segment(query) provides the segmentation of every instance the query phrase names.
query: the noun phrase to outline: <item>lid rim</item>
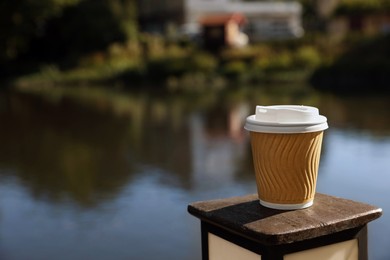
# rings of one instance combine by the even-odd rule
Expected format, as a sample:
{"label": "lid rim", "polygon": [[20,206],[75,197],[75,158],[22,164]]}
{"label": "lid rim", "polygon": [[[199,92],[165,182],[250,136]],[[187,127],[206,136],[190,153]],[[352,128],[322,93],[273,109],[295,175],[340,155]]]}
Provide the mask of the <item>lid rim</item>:
{"label": "lid rim", "polygon": [[297,126],[301,126],[308,125],[306,126],[321,124],[327,122],[327,118],[325,116],[319,115],[318,116],[318,120],[310,122],[273,122],[259,121],[255,119],[256,115],[251,115],[246,118],[246,122],[254,125],[263,126],[275,126],[280,127]]}
{"label": "lid rim", "polygon": [[254,125],[247,122],[244,127],[244,129],[245,129],[252,132],[269,133],[281,133],[290,134],[303,133],[316,132],[323,131],[329,128],[327,122],[322,123],[313,125],[295,126],[276,126]]}

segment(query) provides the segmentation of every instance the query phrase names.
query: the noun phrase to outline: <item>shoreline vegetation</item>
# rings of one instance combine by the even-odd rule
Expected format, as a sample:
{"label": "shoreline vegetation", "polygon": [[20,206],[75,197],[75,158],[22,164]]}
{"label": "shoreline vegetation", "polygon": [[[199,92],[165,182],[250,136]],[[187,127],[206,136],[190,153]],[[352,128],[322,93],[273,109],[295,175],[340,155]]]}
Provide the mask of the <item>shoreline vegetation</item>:
{"label": "shoreline vegetation", "polygon": [[[103,85],[126,89],[137,88],[163,88],[169,91],[203,91],[210,88],[217,89],[233,86],[275,84],[310,85],[315,89],[343,94],[357,94],[389,92],[390,58],[390,33],[365,34],[355,31],[348,32],[342,38],[332,37],[322,27],[308,29],[302,39],[271,41],[251,44],[242,48],[225,48],[212,52],[202,49],[201,45],[186,39],[165,35],[155,35],[139,32],[137,21],[136,0],[101,0],[97,5],[93,0],[49,1],[39,6],[26,0],[3,7],[0,13],[8,23],[7,29],[0,32],[0,36],[7,40],[0,43],[0,85],[18,89],[34,88],[69,87]],[[369,2],[358,0],[340,0],[339,7],[335,9],[333,16],[360,17],[364,14],[375,15],[387,15],[390,7],[386,0],[373,0]],[[309,25],[325,23],[316,14],[312,1],[300,0],[303,7],[303,23]],[[30,5],[35,8],[33,13],[28,11]],[[99,19],[93,16],[99,14]]]}
{"label": "shoreline vegetation", "polygon": [[223,49],[216,54],[201,49],[189,43],[180,44],[167,42],[161,37],[146,35],[143,43],[129,42],[124,44],[114,43],[105,51],[96,52],[82,57],[74,67],[67,68],[55,63],[41,65],[37,72],[17,77],[11,81],[11,85],[17,88],[24,88],[38,86],[64,86],[109,85],[125,88],[134,88],[138,86],[163,86],[170,91],[180,91],[184,90],[201,91],[207,88],[220,88],[239,85],[282,84],[301,83],[306,86],[308,81],[315,89],[343,94],[353,94],[378,92],[382,93],[389,91],[388,85],[390,72],[390,62],[387,58],[390,53],[390,35],[362,40],[348,48],[350,42],[333,46],[325,37],[315,37],[315,42],[303,39],[285,42],[277,42],[252,45],[237,49]]}
{"label": "shoreline vegetation", "polygon": [[307,44],[303,45],[294,43],[293,46],[287,46],[283,43],[276,47],[272,47],[268,44],[260,44],[247,46],[239,49],[224,49],[217,52],[209,52],[189,43],[181,44],[167,42],[161,37],[146,35],[147,40],[143,43],[133,42],[122,44],[117,43],[110,45],[106,51],[96,52],[82,57],[73,68],[64,68],[59,64],[45,64],[39,67],[37,72],[17,77],[12,81],[13,85],[23,87],[37,85],[64,85],[113,84],[131,88],[137,85],[162,85],[172,90],[184,88],[192,89],[206,85],[217,88],[237,84],[281,83],[304,82],[313,71],[321,62],[321,57],[318,50],[313,46]]}
{"label": "shoreline vegetation", "polygon": [[352,48],[346,51],[332,63],[318,67],[313,74],[310,79],[311,84],[320,90],[335,92],[339,94],[357,93],[361,93],[365,94],[374,92],[379,93],[390,93],[390,33],[385,36],[366,40],[361,42]]}

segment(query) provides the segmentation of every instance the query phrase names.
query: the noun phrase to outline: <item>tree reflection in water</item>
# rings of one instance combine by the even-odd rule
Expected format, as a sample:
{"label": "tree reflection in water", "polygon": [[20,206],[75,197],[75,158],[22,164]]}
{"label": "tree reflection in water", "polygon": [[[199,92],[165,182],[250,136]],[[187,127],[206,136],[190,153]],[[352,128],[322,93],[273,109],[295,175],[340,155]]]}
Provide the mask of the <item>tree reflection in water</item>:
{"label": "tree reflection in water", "polygon": [[[200,194],[223,187],[241,187],[248,192],[249,183],[254,184],[253,168],[248,135],[243,126],[246,116],[254,112],[255,105],[290,104],[300,104],[318,106],[321,113],[327,116],[330,127],[329,132],[339,129],[365,133],[377,139],[388,138],[390,131],[390,104],[387,97],[336,97],[329,95],[320,95],[307,88],[298,88],[294,86],[265,86],[233,88],[205,93],[158,93],[150,91],[125,92],[95,88],[56,88],[51,91],[36,94],[0,92],[0,181],[8,177],[15,178],[20,186],[28,191],[28,195],[38,201],[61,207],[70,202],[82,212],[92,212],[101,205],[126,200],[125,207],[120,209],[121,217],[129,222],[125,227],[131,228],[131,232],[113,230],[115,238],[119,233],[138,245],[148,240],[170,247],[171,240],[177,243],[187,243],[184,238],[170,236],[164,245],[159,237],[167,230],[148,229],[153,239],[143,233],[143,225],[150,224],[147,218],[158,213],[157,227],[163,228],[164,223],[170,220],[179,224],[175,228],[195,228],[180,225],[187,205],[176,205],[174,201],[161,203],[170,207],[171,212],[158,212],[163,208],[154,206],[159,196],[156,192],[166,192],[170,198],[180,191],[191,201],[198,200]],[[321,162],[326,162],[334,153],[327,148],[328,142],[325,134]],[[140,247],[139,252],[153,254],[153,250]],[[177,256],[184,256],[188,252],[177,249]],[[140,208],[143,204],[132,200],[144,200],[146,208]],[[92,215],[96,218],[100,215],[97,209]],[[8,233],[3,233],[4,241],[8,241]],[[131,223],[139,223],[140,227],[134,228]],[[143,236],[144,240],[136,238],[133,234]],[[51,238],[47,237],[43,240],[48,242]],[[129,195],[129,190],[133,190],[134,194]],[[109,235],[112,230],[104,230]],[[21,233],[30,231],[21,229]],[[142,189],[149,189],[144,194]],[[125,250],[122,256],[127,256]]]}

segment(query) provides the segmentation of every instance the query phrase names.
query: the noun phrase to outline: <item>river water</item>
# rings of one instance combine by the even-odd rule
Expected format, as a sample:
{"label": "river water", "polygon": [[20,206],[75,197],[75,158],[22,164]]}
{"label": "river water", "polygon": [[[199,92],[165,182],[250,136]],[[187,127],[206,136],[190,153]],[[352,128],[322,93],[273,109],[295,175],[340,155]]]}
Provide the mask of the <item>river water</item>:
{"label": "river water", "polygon": [[317,191],[367,203],[383,208],[385,215],[369,224],[369,259],[390,259],[388,239],[390,232],[390,107],[389,97],[337,97],[315,93],[310,90],[286,90],[281,87],[245,87],[220,91],[164,94],[149,91],[126,92],[96,88],[56,89],[36,94],[0,92],[0,259],[10,260],[21,259],[201,259],[200,232],[200,221],[187,213],[187,205],[195,201],[238,196],[256,192],[248,134],[242,127],[246,116],[253,113],[256,104],[301,104],[318,106],[322,115],[327,115],[330,128],[325,133],[318,180]]}

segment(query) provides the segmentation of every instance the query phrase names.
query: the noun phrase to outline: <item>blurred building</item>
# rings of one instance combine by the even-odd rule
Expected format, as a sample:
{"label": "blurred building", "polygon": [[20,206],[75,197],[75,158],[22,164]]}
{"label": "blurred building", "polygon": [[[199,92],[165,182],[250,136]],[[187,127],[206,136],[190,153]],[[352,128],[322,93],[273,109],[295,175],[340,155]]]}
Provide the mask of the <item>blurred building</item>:
{"label": "blurred building", "polygon": [[303,31],[301,23],[301,17],[302,9],[301,5],[297,2],[290,1],[286,2],[276,2],[272,1],[258,2],[248,2],[225,0],[186,0],[185,6],[186,12],[185,19],[186,23],[197,23],[202,16],[209,15],[215,13],[240,13],[245,16],[248,21],[245,31],[248,35],[251,42],[269,39],[274,39],[295,38],[303,35]]}
{"label": "blurred building", "polygon": [[205,17],[213,15],[240,13],[247,19],[247,23],[244,32],[249,36],[249,40],[253,42],[270,39],[281,39],[296,38],[302,36],[303,32],[301,20],[302,10],[301,3],[290,1],[283,2],[275,1],[246,2],[235,0],[163,0],[159,1],[147,0],[138,0],[139,18],[141,30],[148,31],[155,31],[163,32],[169,26],[175,25],[178,32],[188,35],[195,35],[201,33],[201,28],[198,23]]}
{"label": "blurred building", "polygon": [[199,22],[201,26],[202,30],[201,38],[202,37],[204,46],[209,49],[217,49],[223,46],[235,47],[239,47],[244,46],[248,43],[248,38],[246,34],[242,33],[240,28],[246,23],[246,19],[243,15],[236,13],[231,14],[224,14],[204,16]]}

